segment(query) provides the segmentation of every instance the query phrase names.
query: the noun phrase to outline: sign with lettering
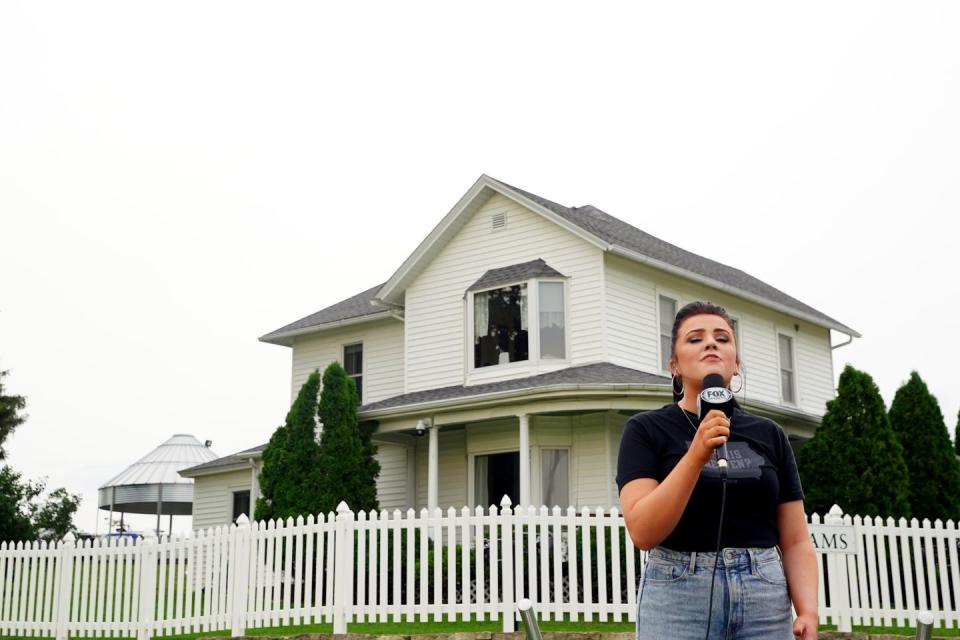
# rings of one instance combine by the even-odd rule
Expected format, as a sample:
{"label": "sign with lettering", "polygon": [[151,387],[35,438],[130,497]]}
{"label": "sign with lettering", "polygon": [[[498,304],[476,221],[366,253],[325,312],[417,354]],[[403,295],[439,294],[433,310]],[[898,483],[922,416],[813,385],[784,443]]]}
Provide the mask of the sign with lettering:
{"label": "sign with lettering", "polygon": [[854,526],[842,525],[810,524],[809,528],[814,548],[818,553],[857,554],[857,537],[854,532]]}

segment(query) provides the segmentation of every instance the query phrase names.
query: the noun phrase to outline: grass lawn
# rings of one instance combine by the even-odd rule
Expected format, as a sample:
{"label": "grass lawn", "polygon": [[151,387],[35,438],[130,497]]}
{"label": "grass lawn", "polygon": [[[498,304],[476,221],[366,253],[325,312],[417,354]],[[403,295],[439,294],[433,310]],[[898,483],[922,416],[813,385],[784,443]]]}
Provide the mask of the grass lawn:
{"label": "grass lawn", "polygon": [[[500,621],[461,621],[417,622],[357,623],[348,625],[348,632],[373,635],[408,635],[490,631],[499,632],[502,627]],[[541,629],[546,632],[554,631],[573,632],[631,632],[635,629],[632,622],[595,622],[547,621],[541,623]],[[293,626],[250,628],[245,631],[247,636],[290,636],[308,633],[332,633],[332,623]],[[865,633],[887,633],[913,638],[917,632],[915,628],[853,626],[853,631]],[[191,640],[214,636],[228,636],[228,631],[211,631],[201,633],[159,636],[154,636],[158,640]],[[960,637],[960,629],[933,629],[934,637]],[[0,635],[1,640],[50,640],[47,638]],[[834,625],[820,625],[820,631],[835,630]],[[121,638],[97,638],[97,640],[134,640]],[[517,631],[523,631],[523,625],[518,623]]]}

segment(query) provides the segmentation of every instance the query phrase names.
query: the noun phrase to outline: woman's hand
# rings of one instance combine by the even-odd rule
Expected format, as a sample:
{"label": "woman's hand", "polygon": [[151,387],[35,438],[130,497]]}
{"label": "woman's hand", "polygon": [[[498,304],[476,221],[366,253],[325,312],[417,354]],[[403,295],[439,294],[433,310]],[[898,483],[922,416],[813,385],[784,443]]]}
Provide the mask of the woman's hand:
{"label": "woman's hand", "polygon": [[730,434],[730,422],[722,411],[714,409],[707,414],[701,423],[690,447],[690,453],[701,466],[705,465],[714,453],[715,449],[727,441]]}
{"label": "woman's hand", "polygon": [[818,622],[815,616],[808,614],[804,615],[799,615],[794,622],[793,629],[794,636],[801,640],[816,640],[818,636]]}

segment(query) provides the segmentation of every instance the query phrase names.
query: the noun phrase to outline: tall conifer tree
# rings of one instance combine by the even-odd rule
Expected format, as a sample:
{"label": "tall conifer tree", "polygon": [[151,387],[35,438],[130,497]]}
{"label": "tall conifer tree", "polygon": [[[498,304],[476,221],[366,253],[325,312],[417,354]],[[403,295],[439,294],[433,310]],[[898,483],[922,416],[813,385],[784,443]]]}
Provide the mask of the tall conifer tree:
{"label": "tall conifer tree", "polygon": [[891,424],[904,450],[904,457],[909,473],[909,488],[908,494],[912,517],[947,520],[960,518],[960,464],[957,460],[939,404],[917,372],[913,371],[908,381],[897,390],[889,412]]}
{"label": "tall conifer tree", "polygon": [[956,455],[960,456],[960,411],[958,411],[957,419],[957,423],[955,428],[954,441],[954,446]]}
{"label": "tall conifer tree", "polygon": [[256,503],[255,518],[259,520],[314,515],[322,512],[319,501],[320,489],[319,447],[316,432],[317,400],[320,383],[320,374],[315,370],[303,385],[286,418],[285,424],[276,429],[262,455],[263,466],[259,478],[261,494]]}
{"label": "tall conifer tree", "polygon": [[837,397],[829,401],[821,424],[812,439],[799,449],[798,464],[805,493],[805,505],[809,512],[826,513],[833,504],[838,504],[845,513],[869,516],[909,516],[908,487],[908,474],[901,447],[895,435],[877,386],[868,374],[847,365],[840,376]]}
{"label": "tall conifer tree", "polygon": [[377,509],[376,477],[379,473],[379,465],[373,457],[377,449],[370,439],[371,424],[362,429],[357,420],[357,396],[355,383],[338,362],[332,362],[324,372],[319,412],[322,428],[320,451],[322,481],[318,501],[324,512],[334,511],[341,500],[345,501],[352,511]]}

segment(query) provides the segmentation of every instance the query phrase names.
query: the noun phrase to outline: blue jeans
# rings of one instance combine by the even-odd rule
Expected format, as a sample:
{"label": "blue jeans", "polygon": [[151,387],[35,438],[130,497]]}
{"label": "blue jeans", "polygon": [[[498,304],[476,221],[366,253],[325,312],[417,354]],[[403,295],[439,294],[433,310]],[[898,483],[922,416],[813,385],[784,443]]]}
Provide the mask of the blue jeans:
{"label": "blue jeans", "polygon": [[792,610],[781,560],[777,548],[726,548],[718,554],[714,552],[680,552],[656,546],[649,554],[638,597],[637,640],[702,640],[706,637],[711,581],[717,563],[709,635],[709,640],[792,640]]}

